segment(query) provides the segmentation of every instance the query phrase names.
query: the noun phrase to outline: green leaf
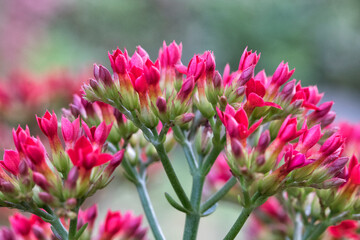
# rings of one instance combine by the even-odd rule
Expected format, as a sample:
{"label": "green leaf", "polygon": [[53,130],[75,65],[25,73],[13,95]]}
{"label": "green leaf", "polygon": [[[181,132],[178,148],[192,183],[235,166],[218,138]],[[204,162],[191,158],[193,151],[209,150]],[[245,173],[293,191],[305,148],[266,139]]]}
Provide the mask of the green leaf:
{"label": "green leaf", "polygon": [[189,211],[178,203],[166,192],[165,191],[165,196],[167,200],[170,204],[172,206],[176,209],[180,211],[185,213],[189,213]]}
{"label": "green leaf", "polygon": [[75,240],[79,239],[83,233],[86,229],[88,225],[88,223],[87,223],[83,225],[76,234],[75,233],[74,240]]}

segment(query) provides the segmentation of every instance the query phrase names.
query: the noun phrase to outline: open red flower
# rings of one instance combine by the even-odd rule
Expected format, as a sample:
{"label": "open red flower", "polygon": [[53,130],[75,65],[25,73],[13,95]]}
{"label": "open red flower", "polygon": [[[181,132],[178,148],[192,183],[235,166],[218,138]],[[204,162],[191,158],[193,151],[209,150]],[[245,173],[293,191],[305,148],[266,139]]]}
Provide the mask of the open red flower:
{"label": "open red flower", "polygon": [[86,170],[90,170],[94,167],[99,166],[111,160],[113,157],[112,155],[104,153],[101,153],[100,149],[98,148],[93,148],[93,146],[88,139],[84,136],[83,136],[79,138],[79,139],[75,144],[75,145],[73,149],[69,149],[67,152],[73,164],[78,167]]}

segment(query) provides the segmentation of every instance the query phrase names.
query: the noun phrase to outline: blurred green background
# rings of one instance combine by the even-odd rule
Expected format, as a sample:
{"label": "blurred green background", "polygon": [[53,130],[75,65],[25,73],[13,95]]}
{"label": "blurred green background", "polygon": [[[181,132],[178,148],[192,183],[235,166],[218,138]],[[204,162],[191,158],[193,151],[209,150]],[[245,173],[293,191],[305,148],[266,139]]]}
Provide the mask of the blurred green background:
{"label": "blurred green background", "polygon": [[[65,68],[74,73],[92,68],[94,62],[108,66],[107,51],[126,47],[131,54],[138,44],[148,51],[152,59],[156,58],[163,40],[169,42],[173,40],[183,43],[183,62],[186,66],[193,53],[201,53],[207,50],[213,50],[216,56],[217,68],[221,73],[226,63],[230,63],[232,70],[237,67],[241,54],[246,46],[261,53],[261,58],[256,70],[265,69],[268,75],[272,75],[278,64],[283,60],[288,62],[291,68],[296,67],[295,78],[301,80],[304,85],[317,84],[320,90],[326,92],[325,99],[336,101],[334,108],[341,119],[346,118],[355,121],[359,120],[360,110],[358,104],[360,97],[360,0],[339,1],[333,0],[297,0],[293,1],[277,0],[226,0],[222,1],[210,0],[146,0],[103,0],[39,0],[35,1],[21,0],[0,0],[0,79],[6,79],[7,74],[20,69],[39,74],[45,73],[55,68]],[[152,181],[150,186],[159,185],[150,195],[157,196],[154,205],[157,210],[162,209],[159,216],[170,239],[179,239],[184,217],[169,207],[162,195],[168,188],[161,175]],[[229,226],[236,217],[238,211],[233,209],[235,205],[230,205],[201,224],[200,240],[211,233],[211,239],[220,239],[227,230],[217,225]],[[137,213],[141,213],[134,188],[125,184],[126,191],[119,187],[116,192],[120,199],[115,194],[107,195],[113,188],[104,191],[98,195],[100,199],[112,204],[101,204],[102,211],[110,206],[116,209],[134,208]],[[166,226],[176,218],[179,225]],[[176,159],[181,169],[182,156]],[[113,187],[121,183],[114,181]],[[184,179],[188,176],[185,168]]]}

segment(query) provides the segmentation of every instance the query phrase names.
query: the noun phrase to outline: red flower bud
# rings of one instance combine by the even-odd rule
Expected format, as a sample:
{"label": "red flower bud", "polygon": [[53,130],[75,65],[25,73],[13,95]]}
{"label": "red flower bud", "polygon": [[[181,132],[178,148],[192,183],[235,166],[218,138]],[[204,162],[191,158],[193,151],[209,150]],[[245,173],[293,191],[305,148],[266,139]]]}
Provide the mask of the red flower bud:
{"label": "red flower bud", "polygon": [[18,152],[11,150],[5,150],[4,153],[3,157],[3,161],[0,161],[1,166],[6,170],[11,173],[17,176],[19,173],[19,168],[20,160]]}
{"label": "red flower bud", "polygon": [[290,79],[293,74],[295,70],[296,69],[289,71],[288,63],[281,62],[274,73],[271,80],[271,84],[273,84],[279,87],[281,86]]}
{"label": "red flower bud", "polygon": [[129,61],[127,52],[125,49],[124,54],[121,50],[117,49],[111,53],[113,54],[108,53],[109,58],[113,71],[119,74],[125,74],[128,68],[128,61]]}
{"label": "red flower bud", "polygon": [[43,118],[36,117],[38,124],[42,132],[48,137],[52,139],[56,136],[57,136],[57,128],[58,130],[57,118],[56,113],[55,115],[54,110],[52,114],[50,114],[47,110],[46,112],[43,117]]}
{"label": "red flower bud", "polygon": [[83,120],[82,122],[82,126],[85,132],[85,133],[92,143],[94,143],[98,145],[98,146],[102,146],[105,142],[111,130],[113,123],[106,125],[105,121],[101,122],[99,126],[96,127],[94,126],[90,128],[87,125]]}
{"label": "red flower bud", "polygon": [[176,98],[180,100],[183,103],[188,100],[193,90],[195,85],[195,81],[193,76],[189,76],[184,82],[179,92],[178,93]]}

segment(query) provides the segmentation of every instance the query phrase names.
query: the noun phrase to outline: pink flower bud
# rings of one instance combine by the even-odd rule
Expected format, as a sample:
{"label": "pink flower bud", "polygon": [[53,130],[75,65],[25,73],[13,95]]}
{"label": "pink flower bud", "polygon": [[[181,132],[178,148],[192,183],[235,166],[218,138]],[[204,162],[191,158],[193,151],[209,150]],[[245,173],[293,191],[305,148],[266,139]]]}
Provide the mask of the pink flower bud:
{"label": "pink flower bud", "polygon": [[290,101],[292,99],[296,92],[295,88],[296,84],[296,80],[295,79],[291,81],[287,83],[286,83],[282,90],[280,94],[281,99],[285,101]]}
{"label": "pink flower bud", "polygon": [[89,84],[92,89],[96,91],[97,90],[99,89],[99,84],[96,80],[92,79],[89,79]]}
{"label": "pink flower bud", "polygon": [[36,117],[38,124],[42,132],[48,137],[52,139],[53,138],[56,136],[57,136],[57,128],[58,130],[57,118],[56,113],[55,115],[54,110],[52,114],[50,114],[47,110],[46,112],[43,117],[43,118]]}
{"label": "pink flower bud", "polygon": [[82,121],[82,125],[85,132],[85,133],[90,140],[91,142],[95,143],[99,146],[102,146],[105,142],[111,130],[113,123],[106,125],[105,121],[101,122],[99,126],[96,127],[94,126],[90,128],[87,125],[84,121]]}
{"label": "pink flower bud", "polygon": [[217,71],[216,70],[213,76],[213,85],[215,89],[217,89],[221,88],[222,84],[222,79],[220,73]]}
{"label": "pink flower bud", "polygon": [[[99,67],[99,73],[98,77],[100,81],[101,80],[105,85],[110,86],[113,84],[112,76],[111,75],[108,69],[105,67],[101,65]],[[96,79],[96,76],[95,77]]]}
{"label": "pink flower bud", "polygon": [[77,202],[76,198],[71,198],[67,200],[66,203],[66,207],[70,209],[72,209],[76,207],[77,203]]}
{"label": "pink flower bud", "polygon": [[79,117],[72,122],[66,118],[62,117],[61,122],[61,129],[64,140],[66,144],[71,144],[75,142],[80,136],[80,121]]}
{"label": "pink flower bud", "polygon": [[45,149],[40,140],[30,137],[29,136],[24,144],[24,146],[26,155],[34,166],[34,167],[42,165],[44,162],[45,164]]}
{"label": "pink flower bud", "polygon": [[1,166],[9,172],[15,175],[16,177],[19,173],[19,168],[20,160],[18,152],[11,150],[5,150],[4,153],[3,157],[3,161],[0,161]]}
{"label": "pink flower bud", "polygon": [[0,239],[5,240],[16,240],[15,235],[10,229],[6,227],[2,227],[0,230]]}
{"label": "pink flower bud", "polygon": [[191,76],[187,78],[182,85],[182,86],[179,92],[178,93],[176,98],[180,100],[183,103],[188,100],[190,96],[193,91],[195,85],[195,81],[193,76]]}
{"label": "pink flower bud", "polygon": [[23,177],[28,175],[29,171],[28,166],[25,161],[21,161],[19,164],[19,174]]}
{"label": "pink flower bud", "polygon": [[122,218],[120,212],[113,212],[109,210],[107,213],[105,221],[101,228],[102,232],[100,233],[103,234],[109,238],[107,239],[110,239],[116,234],[120,231],[123,224]]}
{"label": "pink flower bud", "polygon": [[310,122],[316,122],[318,121],[326,115],[330,111],[333,104],[333,103],[331,100],[330,102],[326,102],[321,104],[318,108],[318,109],[311,113],[308,118]]}
{"label": "pink flower bud", "polygon": [[23,143],[25,142],[28,137],[30,137],[30,132],[28,126],[26,126],[25,130],[20,127],[20,124],[17,129],[16,131],[14,128],[12,132],[13,136],[14,144],[16,148],[19,153],[23,153],[24,151],[23,147]]}
{"label": "pink flower bud", "polygon": [[197,55],[195,55],[190,61],[187,70],[187,76],[193,76],[195,83],[199,78],[203,77],[202,76],[205,72],[205,59],[204,59]]}
{"label": "pink flower bud", "polygon": [[128,55],[125,49],[124,54],[121,50],[117,49],[111,53],[113,54],[108,53],[109,58],[113,71],[119,74],[125,74],[128,68]]}
{"label": "pink flower bud", "polygon": [[321,145],[320,151],[324,156],[328,156],[332,154],[337,151],[341,150],[344,142],[344,140],[342,136],[338,134],[333,134],[331,137],[326,140],[322,146]]}
{"label": "pink flower bud", "polygon": [[282,86],[282,85],[290,79],[293,74],[295,70],[296,69],[289,71],[288,63],[281,62],[274,73],[271,80],[271,83],[276,85],[278,87]]}
{"label": "pink flower bud", "polygon": [[180,63],[180,61],[182,53],[182,43],[181,43],[178,45],[177,45],[174,40],[169,46],[166,46],[166,42],[164,40],[163,44],[163,48],[159,50],[159,57],[161,65],[164,68],[169,67],[174,68],[175,65],[179,63]]}
{"label": "pink flower bud", "polygon": [[334,121],[336,117],[336,113],[332,111],[329,112],[323,117],[322,118],[320,121],[322,129],[323,128],[324,128],[330,125]]}
{"label": "pink flower bud", "polygon": [[337,176],[337,174],[343,170],[347,163],[349,159],[348,157],[340,157],[333,161],[331,164],[327,165],[328,173],[329,175],[333,176]]}
{"label": "pink flower bud", "polygon": [[212,77],[214,74],[216,65],[215,62],[215,58],[213,52],[209,51],[206,51],[202,56],[203,59],[205,59],[205,74],[208,76]]}
{"label": "pink flower bud", "polygon": [[322,137],[320,124],[314,125],[311,129],[307,130],[300,136],[298,146],[297,148],[300,149],[299,151],[305,152],[315,145],[320,139]]}
{"label": "pink flower bud", "polygon": [[300,136],[304,131],[304,129],[302,129],[298,131],[297,128],[297,119],[295,118],[290,118],[290,116],[288,116],[284,121],[279,130],[277,138],[278,138],[283,142],[285,143],[290,141]]}
{"label": "pink flower bud", "polygon": [[67,178],[66,183],[65,183],[67,188],[72,189],[74,189],[76,187],[76,183],[78,179],[79,175],[79,172],[78,167],[74,166],[69,172]]}
{"label": "pink flower bud", "polygon": [[249,68],[252,68],[252,72],[253,71],[255,66],[260,58],[260,53],[258,56],[256,52],[256,50],[253,54],[252,51],[253,50],[247,51],[247,47],[246,47],[241,57],[239,64],[238,70],[243,71],[244,71]]}
{"label": "pink flower bud", "polygon": [[35,183],[37,185],[43,189],[44,191],[48,191],[51,186],[51,185],[48,181],[44,175],[38,172],[33,172],[33,180]]}
{"label": "pink flower bud", "polygon": [[124,155],[125,149],[123,149],[114,154],[113,158],[110,160],[109,164],[104,171],[109,176],[111,176],[115,169],[119,166],[123,159]]}

